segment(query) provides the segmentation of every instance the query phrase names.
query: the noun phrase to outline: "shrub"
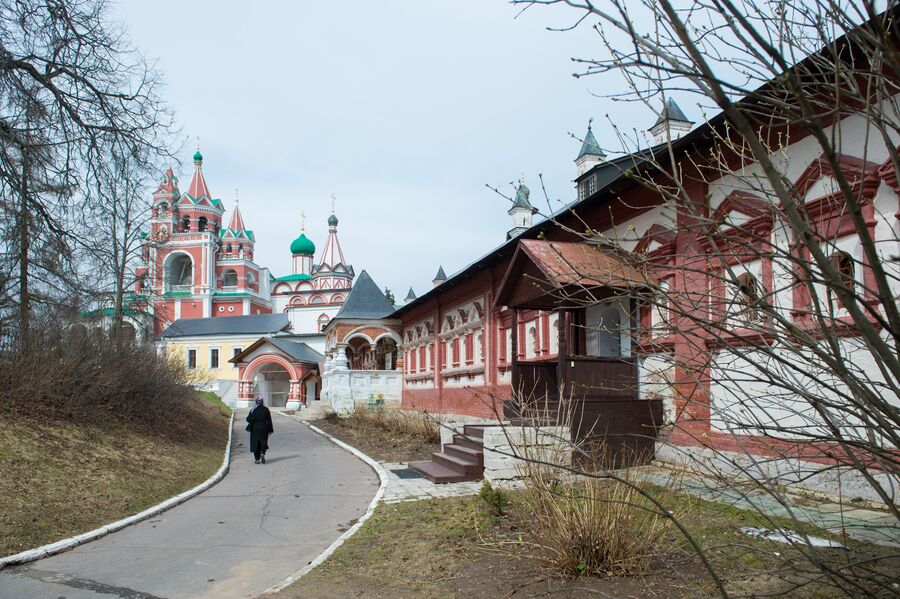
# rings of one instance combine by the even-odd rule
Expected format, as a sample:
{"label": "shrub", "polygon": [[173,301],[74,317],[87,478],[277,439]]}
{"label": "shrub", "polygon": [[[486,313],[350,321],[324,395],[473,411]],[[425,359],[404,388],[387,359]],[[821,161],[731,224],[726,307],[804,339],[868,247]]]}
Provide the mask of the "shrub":
{"label": "shrub", "polygon": [[479,492],[479,496],[490,508],[493,515],[498,517],[503,516],[510,502],[509,494],[503,489],[493,487],[491,483],[486,480],[483,484]]}
{"label": "shrub", "polygon": [[411,439],[416,439],[429,443],[440,443],[440,431],[438,422],[425,413],[404,411],[392,407],[377,405],[356,404],[353,410],[347,418],[348,424],[354,428],[363,429],[377,429],[401,435]]}
{"label": "shrub", "polygon": [[50,328],[0,353],[0,378],[4,383],[0,390],[0,403],[12,417],[25,417],[102,424],[109,421],[123,422],[150,433],[186,441],[213,429],[196,426],[198,418],[203,418],[219,410],[206,408],[194,389],[192,378],[180,362],[169,359],[153,345],[115,339],[103,334],[74,334],[64,328]]}
{"label": "shrub", "polygon": [[[610,576],[640,574],[653,564],[670,531],[671,521],[646,495],[641,481],[629,470],[615,471],[617,480],[582,475],[561,483],[557,469],[543,464],[529,463],[523,468],[525,485],[524,498],[531,519],[526,524],[531,530],[541,551],[539,557],[563,574],[575,576],[586,575]],[[659,490],[654,488],[654,495],[660,495]]]}

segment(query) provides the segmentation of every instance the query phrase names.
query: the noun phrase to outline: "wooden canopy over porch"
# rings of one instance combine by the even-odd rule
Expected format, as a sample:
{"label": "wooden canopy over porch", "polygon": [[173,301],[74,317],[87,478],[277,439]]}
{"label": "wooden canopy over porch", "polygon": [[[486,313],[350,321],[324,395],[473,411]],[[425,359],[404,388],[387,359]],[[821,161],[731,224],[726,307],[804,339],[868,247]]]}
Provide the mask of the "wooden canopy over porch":
{"label": "wooden canopy over porch", "polygon": [[[634,463],[652,458],[657,430],[662,421],[662,403],[658,400],[643,400],[639,398],[638,359],[629,349],[640,296],[652,286],[645,275],[629,264],[624,257],[593,244],[523,240],[519,244],[499,289],[495,305],[509,307],[511,312],[511,378],[514,398],[504,405],[504,415],[513,421],[556,420],[570,423],[572,439],[617,465]],[[558,353],[554,360],[520,360],[518,335],[519,311],[525,309],[557,312]]]}

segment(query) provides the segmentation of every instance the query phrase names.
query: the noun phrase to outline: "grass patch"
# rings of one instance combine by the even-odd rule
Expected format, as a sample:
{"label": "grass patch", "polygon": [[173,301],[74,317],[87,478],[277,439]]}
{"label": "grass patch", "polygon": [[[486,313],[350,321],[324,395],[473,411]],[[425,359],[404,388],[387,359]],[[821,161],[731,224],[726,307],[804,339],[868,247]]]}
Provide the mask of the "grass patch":
{"label": "grass patch", "polygon": [[407,412],[385,406],[374,406],[358,405],[349,416],[330,415],[314,423],[330,434],[359,449],[376,460],[388,462],[403,462],[430,459],[431,453],[440,450],[440,431],[437,423],[424,414],[417,412]]}
{"label": "grass patch", "polygon": [[0,515],[0,555],[8,555],[90,530],[114,520],[136,513],[204,481],[220,467],[227,438],[228,417],[219,403],[208,396],[192,400],[185,413],[190,419],[188,431],[177,438],[163,434],[148,434],[145,427],[115,421],[105,424],[83,424],[26,417],[0,412]]}
{"label": "grass patch", "polygon": [[[324,564],[276,596],[280,599],[308,597],[441,598],[474,598],[558,596],[571,597],[640,597],[690,598],[718,596],[712,582],[677,532],[668,531],[662,541],[665,557],[656,568],[635,576],[563,576],[527,557],[533,549],[532,517],[522,492],[512,492],[505,518],[495,516],[491,507],[477,496],[380,505],[358,533],[337,550]],[[744,537],[737,532],[738,527],[772,522],[755,513],[677,493],[667,492],[665,500],[682,511],[682,520],[702,543],[732,592],[753,595],[782,592],[789,586],[772,576],[772,562],[764,556],[781,555],[780,565],[789,546]],[[890,549],[854,543],[848,551],[831,551],[832,560],[842,562],[892,554]],[[835,596],[832,589],[814,585],[792,590],[788,596],[808,599]],[[828,533],[809,530],[825,537]]]}

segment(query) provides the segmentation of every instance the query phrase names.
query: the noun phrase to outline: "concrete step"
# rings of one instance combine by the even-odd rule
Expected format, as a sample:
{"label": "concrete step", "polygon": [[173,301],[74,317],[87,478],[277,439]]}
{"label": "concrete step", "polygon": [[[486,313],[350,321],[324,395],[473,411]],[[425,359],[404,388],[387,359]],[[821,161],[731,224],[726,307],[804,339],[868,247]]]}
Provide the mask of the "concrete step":
{"label": "concrete step", "polygon": [[455,471],[460,474],[468,476],[476,476],[477,479],[483,472],[483,467],[475,460],[436,452],[432,454],[432,460],[434,463]]}
{"label": "concrete step", "polygon": [[475,476],[471,475],[462,474],[445,466],[430,461],[408,462],[408,467],[418,472],[434,483],[447,483],[477,480],[481,478],[480,474]]}
{"label": "concrete step", "polygon": [[483,466],[483,459],[484,455],[481,448],[477,449],[461,445],[452,444],[448,444],[443,447],[443,453],[449,456],[461,458],[461,459],[471,461]]}

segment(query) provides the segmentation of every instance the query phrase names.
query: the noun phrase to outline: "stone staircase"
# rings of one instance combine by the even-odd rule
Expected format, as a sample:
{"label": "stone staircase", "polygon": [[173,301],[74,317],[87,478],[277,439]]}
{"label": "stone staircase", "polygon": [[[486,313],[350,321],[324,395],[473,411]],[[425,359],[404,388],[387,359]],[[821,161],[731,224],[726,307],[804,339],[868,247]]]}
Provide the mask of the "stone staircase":
{"label": "stone staircase", "polygon": [[464,425],[463,434],[454,434],[452,443],[443,445],[443,451],[433,453],[431,461],[410,462],[408,466],[435,483],[446,483],[479,480],[483,478],[484,464],[484,454],[483,439],[485,426],[477,425]]}

